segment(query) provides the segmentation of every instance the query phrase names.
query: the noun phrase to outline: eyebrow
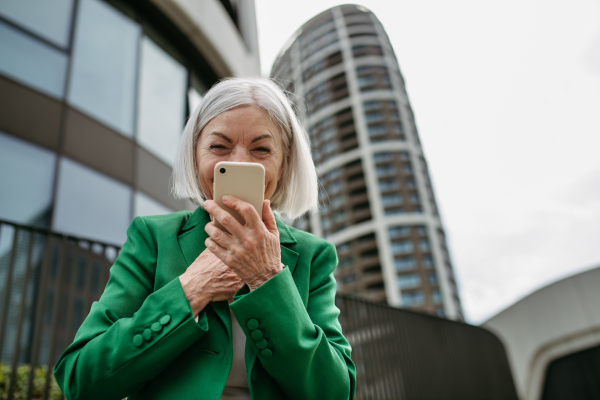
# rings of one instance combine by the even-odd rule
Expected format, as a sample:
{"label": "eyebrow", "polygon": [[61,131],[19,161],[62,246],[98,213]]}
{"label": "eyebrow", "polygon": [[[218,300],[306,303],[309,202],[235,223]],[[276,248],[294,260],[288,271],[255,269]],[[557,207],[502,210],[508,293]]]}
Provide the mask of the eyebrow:
{"label": "eyebrow", "polygon": [[269,134],[265,134],[260,136],[259,136],[255,138],[250,142],[253,143],[254,143],[262,139],[269,138],[274,140],[273,136]]}
{"label": "eyebrow", "polygon": [[211,132],[210,135],[213,135],[218,136],[225,140],[229,143],[231,143],[233,142],[232,139],[231,139],[225,135],[219,132]]}
{"label": "eyebrow", "polygon": [[[234,141],[222,133],[220,132],[211,132],[210,135],[213,135],[218,136],[225,140],[229,143],[231,143]],[[254,143],[258,141],[266,138],[269,139],[269,138],[274,140],[273,136],[269,134],[265,134],[254,138],[250,143]]]}

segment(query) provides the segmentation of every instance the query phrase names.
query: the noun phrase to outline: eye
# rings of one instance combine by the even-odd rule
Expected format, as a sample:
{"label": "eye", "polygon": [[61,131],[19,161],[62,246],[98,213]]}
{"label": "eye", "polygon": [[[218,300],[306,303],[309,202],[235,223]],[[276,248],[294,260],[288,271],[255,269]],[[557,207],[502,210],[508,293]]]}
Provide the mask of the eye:
{"label": "eye", "polygon": [[265,147],[259,147],[254,150],[266,153],[269,153],[271,150],[269,148]]}
{"label": "eye", "polygon": [[214,144],[210,146],[210,149],[225,149],[226,147],[222,145],[218,144]]}

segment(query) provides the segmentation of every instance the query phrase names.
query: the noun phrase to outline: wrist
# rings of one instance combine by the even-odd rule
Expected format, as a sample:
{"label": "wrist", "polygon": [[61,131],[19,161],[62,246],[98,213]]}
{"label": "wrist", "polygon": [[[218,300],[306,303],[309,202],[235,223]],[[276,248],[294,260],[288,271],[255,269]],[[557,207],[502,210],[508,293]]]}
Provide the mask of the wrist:
{"label": "wrist", "polygon": [[207,298],[203,291],[199,292],[192,289],[194,289],[189,278],[184,274],[180,275],[179,278],[184,294],[189,303],[192,310],[193,317],[197,316],[206,306],[209,302],[211,298]]}
{"label": "wrist", "polygon": [[263,276],[247,284],[251,292],[261,286],[276,275],[283,270],[284,266],[281,262],[278,267],[272,269],[267,273]]}

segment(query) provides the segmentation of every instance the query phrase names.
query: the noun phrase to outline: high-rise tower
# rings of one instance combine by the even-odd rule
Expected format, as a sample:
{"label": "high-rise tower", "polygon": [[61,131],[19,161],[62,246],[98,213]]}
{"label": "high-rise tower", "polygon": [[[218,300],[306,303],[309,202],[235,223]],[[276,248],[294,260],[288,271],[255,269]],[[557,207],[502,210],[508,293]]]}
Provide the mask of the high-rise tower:
{"label": "high-rise tower", "polygon": [[297,104],[299,116],[310,135],[314,158],[321,184],[321,211],[296,221],[295,226],[326,238],[337,246],[339,265],[336,273],[338,292],[356,294],[373,301],[380,301],[461,320],[463,316],[455,278],[426,163],[398,63],[384,28],[374,14],[362,6],[342,5],[325,11],[304,24],[288,42],[274,63],[271,75],[282,83],[286,89],[305,101]]}

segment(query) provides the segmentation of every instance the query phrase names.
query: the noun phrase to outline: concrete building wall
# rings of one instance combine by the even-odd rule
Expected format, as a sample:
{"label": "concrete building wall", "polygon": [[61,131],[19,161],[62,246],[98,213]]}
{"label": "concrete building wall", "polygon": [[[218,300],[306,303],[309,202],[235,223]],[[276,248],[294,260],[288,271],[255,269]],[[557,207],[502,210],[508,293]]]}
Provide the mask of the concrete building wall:
{"label": "concrete building wall", "polygon": [[600,268],[595,268],[564,279],[547,286],[531,294],[485,322],[482,326],[496,334],[504,343],[509,359],[520,398],[524,400],[541,400],[546,370],[550,362],[566,355],[600,345]]}

